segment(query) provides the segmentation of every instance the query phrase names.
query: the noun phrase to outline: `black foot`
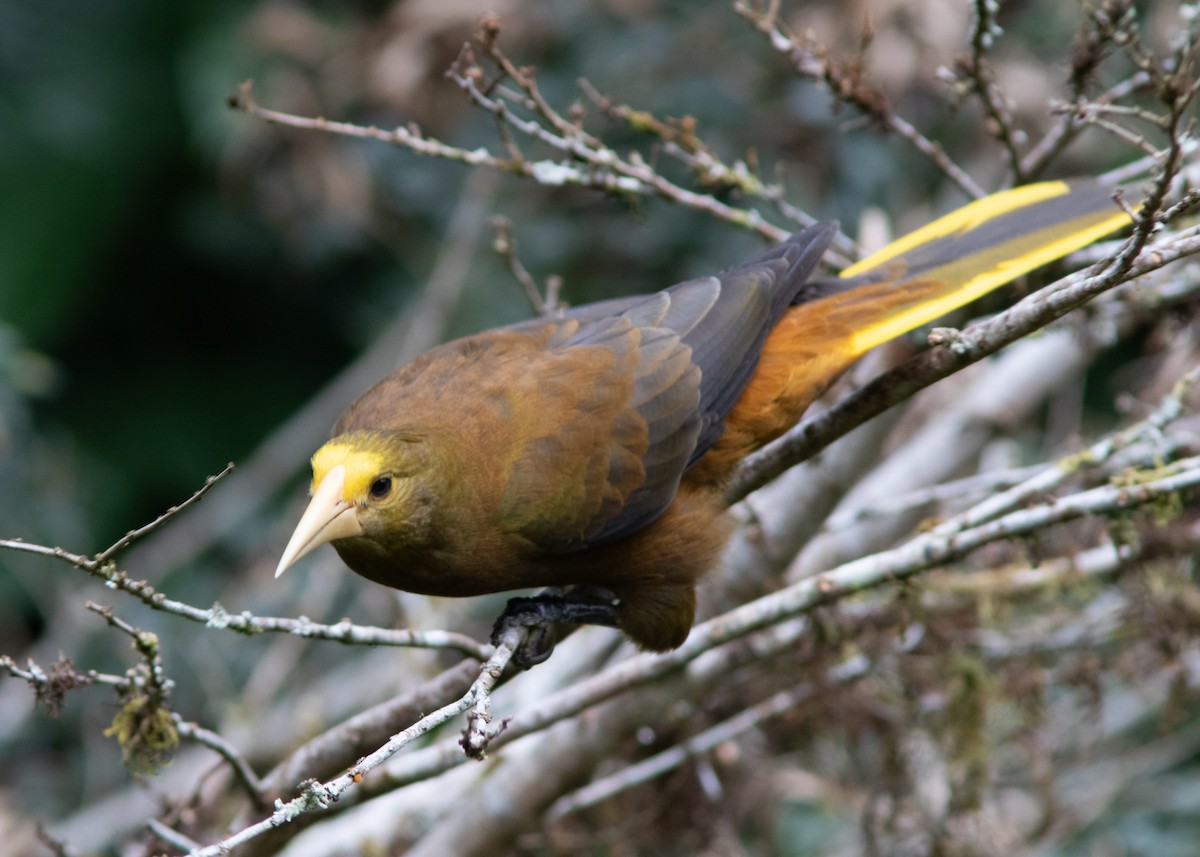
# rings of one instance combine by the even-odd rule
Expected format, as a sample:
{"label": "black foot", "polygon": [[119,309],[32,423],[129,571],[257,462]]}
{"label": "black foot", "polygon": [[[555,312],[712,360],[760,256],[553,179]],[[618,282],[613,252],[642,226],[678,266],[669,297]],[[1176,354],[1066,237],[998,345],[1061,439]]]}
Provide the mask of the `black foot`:
{"label": "black foot", "polygon": [[497,645],[505,632],[513,628],[527,628],[526,640],[514,654],[512,662],[522,670],[547,660],[559,638],[555,625],[562,623],[574,625],[589,624],[617,627],[616,606],[610,601],[595,601],[563,594],[557,589],[548,589],[536,596],[512,598],[494,624],[491,639],[493,644]]}

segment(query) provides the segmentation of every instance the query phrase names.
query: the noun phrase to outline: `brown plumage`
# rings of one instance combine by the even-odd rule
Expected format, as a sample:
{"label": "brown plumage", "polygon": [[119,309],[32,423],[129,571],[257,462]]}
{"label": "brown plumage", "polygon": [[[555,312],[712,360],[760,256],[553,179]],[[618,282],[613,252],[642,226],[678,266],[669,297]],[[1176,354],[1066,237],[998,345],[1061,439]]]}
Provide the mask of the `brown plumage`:
{"label": "brown plumage", "polygon": [[645,649],[663,650],[681,645],[693,621],[696,583],[713,565],[728,534],[719,491],[740,460],[793,425],[811,402],[863,351],[1128,222],[1101,187],[1091,184],[1044,183],[986,199],[938,221],[919,240],[905,239],[843,280],[809,281],[834,231],[830,225],[811,227],[742,265],[647,296],[600,303],[440,345],[383,380],[350,407],[313,460],[314,497],[280,563],[279,572],[317,545],[330,540],[349,567],[378,583],[424,594],[462,596],[530,587],[591,585],[611,593],[613,601],[555,615],[614,624]]}

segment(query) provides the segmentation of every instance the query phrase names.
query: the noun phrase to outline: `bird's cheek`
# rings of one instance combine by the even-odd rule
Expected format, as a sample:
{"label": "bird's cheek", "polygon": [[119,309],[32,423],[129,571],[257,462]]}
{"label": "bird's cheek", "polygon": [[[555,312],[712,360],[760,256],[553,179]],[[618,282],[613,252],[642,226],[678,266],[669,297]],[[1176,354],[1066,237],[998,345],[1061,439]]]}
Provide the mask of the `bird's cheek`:
{"label": "bird's cheek", "polygon": [[391,529],[398,531],[403,531],[408,542],[414,544],[426,544],[437,540],[442,529],[437,520],[437,495],[426,486],[418,483],[413,483],[406,486],[406,490],[389,509],[382,510],[390,521]]}

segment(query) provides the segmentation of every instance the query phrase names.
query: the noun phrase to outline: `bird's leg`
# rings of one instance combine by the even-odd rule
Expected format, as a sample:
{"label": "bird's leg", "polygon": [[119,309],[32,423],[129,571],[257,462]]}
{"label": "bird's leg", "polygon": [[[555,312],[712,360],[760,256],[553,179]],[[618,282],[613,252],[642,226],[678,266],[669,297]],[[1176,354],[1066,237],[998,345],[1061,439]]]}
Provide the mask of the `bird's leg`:
{"label": "bird's leg", "polygon": [[528,630],[525,641],[513,655],[513,662],[523,670],[548,659],[559,639],[554,626],[560,624],[580,625],[587,624],[618,628],[617,606],[611,593],[590,587],[575,587],[569,594],[557,587],[550,587],[535,596],[511,598],[494,625],[491,638],[493,644],[498,644],[505,632],[512,628],[524,628]]}

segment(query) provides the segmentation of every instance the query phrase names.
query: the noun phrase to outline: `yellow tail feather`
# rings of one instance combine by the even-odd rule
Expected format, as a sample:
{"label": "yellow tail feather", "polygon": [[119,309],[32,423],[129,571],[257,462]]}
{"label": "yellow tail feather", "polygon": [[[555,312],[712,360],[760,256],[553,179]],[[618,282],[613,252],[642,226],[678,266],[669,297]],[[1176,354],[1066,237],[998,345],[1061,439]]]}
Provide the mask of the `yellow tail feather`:
{"label": "yellow tail feather", "polygon": [[750,382],[727,417],[723,435],[687,475],[687,482],[697,485],[720,484],[740,459],[788,429],[848,366],[869,349],[932,320],[1037,267],[1083,247],[1132,221],[1111,199],[1111,192],[1094,180],[1046,182],[999,193],[970,204],[931,223],[843,272],[843,277],[856,280],[843,291],[792,306],[769,334]]}
{"label": "yellow tail feather", "polygon": [[[862,278],[865,283],[889,281],[889,288],[900,292],[879,315],[864,310],[867,303],[856,288],[821,300],[838,315],[837,304],[844,304],[847,312],[859,317],[849,348],[857,355],[937,318],[1034,269],[1084,247],[1131,222],[1129,214],[1114,203],[1111,191],[1094,180],[1041,182],[993,194],[939,218],[841,272],[843,278]],[[919,282],[921,286],[906,290],[903,284]]]}

